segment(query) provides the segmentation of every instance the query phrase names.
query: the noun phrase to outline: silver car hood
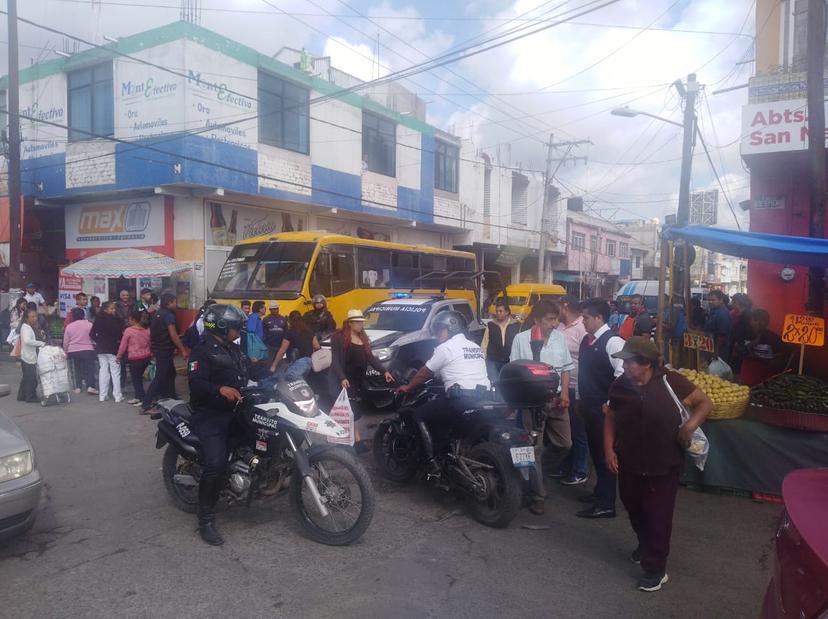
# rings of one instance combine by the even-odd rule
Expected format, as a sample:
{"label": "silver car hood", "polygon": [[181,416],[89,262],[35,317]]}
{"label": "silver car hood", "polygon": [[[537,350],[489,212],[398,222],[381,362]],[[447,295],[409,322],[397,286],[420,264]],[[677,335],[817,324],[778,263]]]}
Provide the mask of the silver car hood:
{"label": "silver car hood", "polygon": [[4,414],[0,411],[0,457],[2,457],[24,451],[32,448],[20,429]]}

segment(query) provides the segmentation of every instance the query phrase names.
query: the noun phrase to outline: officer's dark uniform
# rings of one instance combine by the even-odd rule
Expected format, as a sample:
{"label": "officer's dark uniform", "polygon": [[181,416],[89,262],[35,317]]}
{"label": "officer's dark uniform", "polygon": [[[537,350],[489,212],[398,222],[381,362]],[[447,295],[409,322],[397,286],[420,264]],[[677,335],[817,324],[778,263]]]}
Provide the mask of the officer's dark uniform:
{"label": "officer's dark uniform", "polygon": [[190,353],[188,378],[190,393],[190,403],[193,410],[192,426],[202,445],[204,465],[199,487],[199,508],[211,510],[217,501],[227,464],[228,454],[228,435],[235,405],[221,395],[219,389],[224,386],[240,389],[248,383],[246,364],[241,349],[235,343],[225,343],[210,333],[205,333],[204,341],[196,346]]}
{"label": "officer's dark uniform", "polygon": [[337,330],[335,321],[331,312],[325,307],[320,310],[313,309],[307,312],[303,315],[303,319],[308,327],[316,335],[321,335],[330,333]]}

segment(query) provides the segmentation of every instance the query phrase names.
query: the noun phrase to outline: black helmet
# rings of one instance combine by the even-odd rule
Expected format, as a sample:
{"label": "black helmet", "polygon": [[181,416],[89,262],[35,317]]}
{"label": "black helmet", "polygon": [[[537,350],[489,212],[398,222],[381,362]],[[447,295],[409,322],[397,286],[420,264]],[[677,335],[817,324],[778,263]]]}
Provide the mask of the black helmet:
{"label": "black helmet", "polygon": [[313,296],[312,300],[312,304],[314,305],[320,303],[325,304],[325,306],[327,302],[325,296],[321,294],[317,294]]}
{"label": "black helmet", "polygon": [[447,328],[450,337],[460,333],[465,333],[467,329],[466,320],[462,314],[456,311],[445,311],[437,314],[432,321],[429,329],[432,335],[436,338],[438,330],[444,327]]}
{"label": "black helmet", "polygon": [[230,329],[241,330],[247,319],[241,309],[233,305],[221,304],[215,304],[208,307],[203,317],[203,322],[205,331],[221,336],[227,336]]}

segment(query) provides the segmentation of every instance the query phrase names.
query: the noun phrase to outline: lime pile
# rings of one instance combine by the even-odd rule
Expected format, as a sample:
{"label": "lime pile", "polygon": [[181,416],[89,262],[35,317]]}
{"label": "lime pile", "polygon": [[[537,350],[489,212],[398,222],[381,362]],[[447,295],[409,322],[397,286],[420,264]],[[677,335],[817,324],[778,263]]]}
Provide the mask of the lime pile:
{"label": "lime pile", "polygon": [[683,375],[710,398],[714,404],[722,404],[746,401],[750,396],[750,387],[743,385],[738,385],[714,375],[701,373],[695,370],[689,369],[680,369],[679,372]]}

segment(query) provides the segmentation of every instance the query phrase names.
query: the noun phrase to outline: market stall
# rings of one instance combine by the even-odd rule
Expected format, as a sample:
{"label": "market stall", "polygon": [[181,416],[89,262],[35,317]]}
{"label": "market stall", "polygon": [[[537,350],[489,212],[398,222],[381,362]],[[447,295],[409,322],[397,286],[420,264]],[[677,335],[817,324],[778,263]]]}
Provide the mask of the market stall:
{"label": "market stall", "polygon": [[[695,369],[680,370],[714,401],[714,410],[704,427],[710,443],[710,454],[703,473],[692,467],[686,467],[684,482],[695,486],[724,488],[762,495],[780,495],[782,479],[793,469],[828,466],[828,383],[808,374],[804,361],[806,353],[824,345],[824,318],[795,312],[801,308],[790,308],[792,312],[785,315],[782,339],[797,351],[798,362],[791,369],[768,378],[750,388],[708,373],[698,367],[699,351],[710,352],[710,343],[696,336],[684,337],[684,345],[694,353],[679,358],[697,360]],[[828,240],[822,239],[737,231],[696,226],[664,227],[663,240],[686,246],[698,246],[721,253],[766,262],[824,268],[828,267]],[[662,268],[661,297],[667,295],[666,268]],[[661,300],[659,324],[665,319],[665,302]]]}

